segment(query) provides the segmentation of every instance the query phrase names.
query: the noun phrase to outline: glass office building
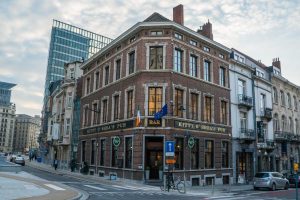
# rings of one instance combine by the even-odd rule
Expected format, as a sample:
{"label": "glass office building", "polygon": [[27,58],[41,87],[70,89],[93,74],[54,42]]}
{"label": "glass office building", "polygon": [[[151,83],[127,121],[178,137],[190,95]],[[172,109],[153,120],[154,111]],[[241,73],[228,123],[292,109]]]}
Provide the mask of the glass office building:
{"label": "glass office building", "polygon": [[59,80],[63,78],[64,74],[64,64],[70,62],[78,60],[86,60],[105,46],[113,40],[111,39],[91,32],[53,19],[53,24],[51,34],[51,38],[49,50],[46,79],[44,94],[44,105],[46,101],[49,94],[49,86],[50,82]]}
{"label": "glass office building", "polygon": [[11,88],[12,88],[17,85],[15,84],[5,82],[1,82],[0,80],[0,106],[9,106],[11,103]]}

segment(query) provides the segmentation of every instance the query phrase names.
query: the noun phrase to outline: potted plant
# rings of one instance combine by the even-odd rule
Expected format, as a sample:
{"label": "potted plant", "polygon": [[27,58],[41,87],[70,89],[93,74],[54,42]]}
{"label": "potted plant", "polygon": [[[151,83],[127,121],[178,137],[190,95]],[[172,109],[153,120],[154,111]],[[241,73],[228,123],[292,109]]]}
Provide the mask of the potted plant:
{"label": "potted plant", "polygon": [[145,172],[145,176],[146,180],[149,180],[150,171],[150,167],[148,166],[146,166]]}
{"label": "potted plant", "polygon": [[159,168],[159,179],[162,180],[163,178],[163,165],[160,165]]}

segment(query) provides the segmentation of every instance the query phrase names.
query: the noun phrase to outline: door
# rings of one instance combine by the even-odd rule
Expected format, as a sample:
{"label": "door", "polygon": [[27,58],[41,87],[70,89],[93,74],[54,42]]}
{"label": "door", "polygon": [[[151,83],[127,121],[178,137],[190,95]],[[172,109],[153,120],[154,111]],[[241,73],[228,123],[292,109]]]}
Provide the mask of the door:
{"label": "door", "polygon": [[155,180],[159,180],[160,179],[159,174],[160,174],[159,171],[163,169],[163,159],[164,161],[163,154],[163,137],[159,136],[148,136],[150,137],[145,137],[145,162],[144,160],[145,169],[150,170],[149,177],[149,179]]}

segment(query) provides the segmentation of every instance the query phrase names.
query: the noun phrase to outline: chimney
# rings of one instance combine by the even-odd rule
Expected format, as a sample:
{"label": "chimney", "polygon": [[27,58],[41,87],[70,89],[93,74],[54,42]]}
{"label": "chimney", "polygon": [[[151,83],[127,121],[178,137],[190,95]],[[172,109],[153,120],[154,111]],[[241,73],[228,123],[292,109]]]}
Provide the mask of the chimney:
{"label": "chimney", "polygon": [[184,13],[183,6],[184,5],[180,4],[179,5],[173,8],[173,21],[181,25],[184,25]]}
{"label": "chimney", "polygon": [[208,19],[208,22],[204,24],[204,25],[200,27],[201,28],[197,30],[198,33],[212,40],[213,40],[212,25],[209,21]]}
{"label": "chimney", "polygon": [[274,58],[272,62],[272,66],[274,66],[280,69],[281,71],[281,63],[279,59],[280,58]]}

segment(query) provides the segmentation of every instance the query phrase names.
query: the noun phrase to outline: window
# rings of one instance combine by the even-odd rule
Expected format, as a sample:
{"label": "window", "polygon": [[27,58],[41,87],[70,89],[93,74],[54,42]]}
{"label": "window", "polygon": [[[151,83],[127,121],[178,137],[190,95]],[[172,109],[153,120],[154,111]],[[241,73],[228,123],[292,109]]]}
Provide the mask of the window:
{"label": "window", "polygon": [[84,112],[83,125],[86,126],[88,125],[88,106],[85,106],[84,108]]}
{"label": "window", "polygon": [[206,169],[213,168],[214,168],[214,141],[210,140],[206,140],[205,143],[205,167]]}
{"label": "window", "polygon": [[105,162],[105,149],[106,151],[105,143],[105,139],[101,139],[100,142],[101,147],[100,152],[100,166],[104,166]]}
{"label": "window", "polygon": [[93,111],[92,110],[93,121],[93,125],[98,124],[98,113],[99,115],[98,108],[98,103],[93,103],[92,109]]}
{"label": "window", "polygon": [[130,38],[130,43],[134,42],[136,39],[135,35],[134,37]]}
{"label": "window", "polygon": [[86,148],[86,141],[82,141],[81,149],[82,147],[81,152],[82,155],[81,156],[81,161],[84,162],[85,162],[85,158]]}
{"label": "window", "polygon": [[281,122],[282,123],[281,128],[282,126],[282,131],[286,131],[287,127],[286,125],[287,123],[286,118],[283,114]]}
{"label": "window", "polygon": [[183,38],[183,36],[181,34],[177,33],[174,34],[175,38],[176,38],[180,40],[184,39]]}
{"label": "window", "polygon": [[132,137],[126,137],[125,140],[125,168],[132,168],[132,149],[133,151],[132,146]]}
{"label": "window", "polygon": [[226,82],[225,79],[226,81],[225,77],[226,73],[225,75],[225,68],[224,67],[220,67],[219,72],[219,83],[220,85],[225,87],[226,83]]}
{"label": "window", "polygon": [[204,51],[209,52],[210,52],[210,48],[204,46],[203,49]]}
{"label": "window", "polygon": [[90,79],[89,76],[86,80],[86,95],[90,93]]}
{"label": "window", "polygon": [[112,138],[111,141],[111,149],[112,147],[111,156],[111,167],[117,167],[118,150],[118,147],[114,146],[113,141],[114,138]]}
{"label": "window", "polygon": [[212,98],[207,96],[205,98],[205,104],[204,121],[208,122],[212,122]]}
{"label": "window", "polygon": [[199,95],[195,93],[191,93],[191,119],[196,120],[198,120],[199,113],[198,112],[198,101]]}
{"label": "window", "polygon": [[108,103],[107,99],[106,99],[102,101],[102,109],[103,107],[102,112],[102,122],[105,123],[109,120],[106,119],[108,119],[107,114],[108,110],[108,106],[107,103]]}
{"label": "window", "polygon": [[241,130],[246,130],[247,128],[247,113],[245,112],[240,112],[240,126]]}
{"label": "window", "polygon": [[290,116],[289,118],[289,129],[290,133],[293,133],[294,131],[294,127],[293,120]]}
{"label": "window", "polygon": [[128,74],[132,74],[134,72],[135,66],[135,51],[133,51],[129,53],[129,61],[128,64],[129,62],[128,68],[129,66],[128,70]]}
{"label": "window", "polygon": [[246,91],[245,92],[246,88],[246,82],[244,80],[238,79],[238,94],[241,95],[245,95]]}
{"label": "window", "polygon": [[70,135],[70,129],[71,131],[70,127],[71,129],[70,122],[70,118],[67,118],[66,121],[66,135]]}
{"label": "window", "polygon": [[194,77],[197,77],[198,76],[197,63],[197,57],[193,55],[190,55],[190,64],[189,62],[190,66],[189,65],[190,69],[190,75]]}
{"label": "window", "polygon": [[224,168],[228,168],[229,166],[229,145],[227,141],[222,141],[222,167]]}
{"label": "window", "polygon": [[106,86],[109,82],[109,66],[106,66],[105,69],[105,84]]}
{"label": "window", "polygon": [[151,31],[150,35],[153,36],[161,36],[163,34],[162,31]]}
{"label": "window", "polygon": [[264,78],[264,72],[260,71],[261,70],[256,70],[256,75],[259,77]]}
{"label": "window", "polygon": [[67,107],[71,107],[72,105],[72,92],[68,92],[67,103]]}
{"label": "window", "polygon": [[211,65],[210,67],[211,63],[209,61],[205,60],[204,63],[204,80],[207,81],[211,82]]}
{"label": "window", "polygon": [[199,156],[200,158],[199,153],[199,139],[194,139],[195,142],[193,148],[191,150],[191,168],[194,169],[199,169]]}
{"label": "window", "polygon": [[285,106],[285,96],[283,91],[280,91],[280,95],[281,103],[282,106]]}
{"label": "window", "polygon": [[154,47],[150,47],[150,54],[149,65],[149,69],[162,69],[163,67],[163,47],[161,46],[156,46]]}
{"label": "window", "polygon": [[227,122],[227,102],[225,101],[221,101],[221,124],[225,124],[226,126]]}
{"label": "window", "polygon": [[297,112],[298,109],[298,106],[296,96],[293,97],[294,101],[294,108]]}
{"label": "window", "polygon": [[273,119],[273,123],[274,129],[275,131],[279,131],[280,130],[279,123],[278,115],[276,114],[275,114]]}
{"label": "window", "polygon": [[177,72],[183,72],[183,60],[182,55],[183,57],[183,51],[179,49],[176,48],[174,54],[174,70]]}
{"label": "window", "polygon": [[288,108],[292,108],[292,106],[291,97],[289,93],[287,95],[288,104]]}
{"label": "window", "polygon": [[176,162],[174,167],[176,168],[174,169],[183,169],[183,159],[184,153],[183,155],[184,151],[183,152],[184,148],[184,139],[182,138],[177,138],[179,137],[175,138],[175,158]]}
{"label": "window", "polygon": [[278,93],[276,88],[274,86],[273,91],[273,99],[274,103],[278,104]]}
{"label": "window", "polygon": [[197,46],[197,42],[193,40],[190,40],[190,44],[194,46]]}
{"label": "window", "polygon": [[148,92],[148,115],[151,116],[155,114],[157,112],[161,110],[162,106],[162,88],[160,87],[149,87]]}
{"label": "window", "polygon": [[119,119],[119,95],[115,95],[117,96],[114,96],[114,121],[115,121]]}
{"label": "window", "polygon": [[121,59],[116,60],[116,64],[115,62],[116,66],[116,68],[115,71],[116,69],[115,74],[115,80],[119,80],[121,76]]}
{"label": "window", "polygon": [[175,111],[174,116],[181,117],[183,117],[183,109],[184,111],[183,102],[183,90],[177,89],[175,89]]}
{"label": "window", "polygon": [[95,82],[94,84],[95,86],[95,90],[99,89],[100,77],[100,73],[98,70],[95,74],[95,80],[94,78]]}
{"label": "window", "polygon": [[299,134],[299,124],[298,119],[295,119],[295,125],[296,129],[295,133],[298,134]]}
{"label": "window", "polygon": [[91,161],[90,165],[95,165],[95,159],[96,145],[96,140],[92,140],[91,143]]}
{"label": "window", "polygon": [[129,118],[133,117],[133,90],[131,90],[127,92],[127,118]]}
{"label": "window", "polygon": [[265,94],[260,94],[260,106],[261,112],[264,112],[265,108]]}
{"label": "window", "polygon": [[224,59],[224,55],[223,54],[219,54],[219,58]]}

